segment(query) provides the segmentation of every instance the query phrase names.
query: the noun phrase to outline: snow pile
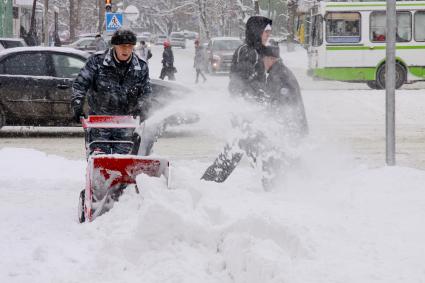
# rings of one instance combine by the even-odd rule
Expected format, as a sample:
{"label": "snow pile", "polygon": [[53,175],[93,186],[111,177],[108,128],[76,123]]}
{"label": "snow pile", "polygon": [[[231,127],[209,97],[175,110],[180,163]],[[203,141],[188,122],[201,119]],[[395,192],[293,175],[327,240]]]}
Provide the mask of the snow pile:
{"label": "snow pile", "polygon": [[[385,168],[371,169],[356,165],[349,155],[337,157],[330,149],[312,147],[302,158],[283,184],[271,192],[264,192],[250,167],[240,167],[224,185],[197,180],[205,164],[195,161],[179,161],[174,163],[172,188],[166,188],[164,179],[139,176],[137,181],[141,191],[140,196],[130,187],[112,210],[89,224],[79,225],[76,221],[77,188],[83,186],[83,170],[76,168],[74,161],[63,160],[55,165],[66,169],[67,175],[76,177],[78,181],[67,183],[64,174],[56,179],[40,172],[26,186],[32,190],[20,191],[17,186],[1,185],[0,248],[4,256],[0,260],[0,282],[74,282],[85,280],[92,282],[227,282],[394,282],[400,281],[417,282],[424,279],[423,261],[425,249],[422,244],[425,232],[420,223],[425,216],[425,201],[423,195],[424,171],[406,168]],[[14,152],[14,162],[8,164],[9,172],[13,172],[26,161],[28,168],[45,167],[54,170],[52,166],[59,158],[31,150],[19,155],[20,150]],[[6,168],[5,158],[14,150],[2,149],[0,153],[2,170]],[[2,181],[8,178],[3,174]]]}

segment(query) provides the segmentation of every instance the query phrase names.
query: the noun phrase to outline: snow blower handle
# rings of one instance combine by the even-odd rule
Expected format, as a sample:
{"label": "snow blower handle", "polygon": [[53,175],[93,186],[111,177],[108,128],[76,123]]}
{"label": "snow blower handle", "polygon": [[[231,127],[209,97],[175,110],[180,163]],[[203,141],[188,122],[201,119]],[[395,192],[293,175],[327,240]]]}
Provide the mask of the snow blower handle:
{"label": "snow blower handle", "polygon": [[140,124],[140,118],[133,118],[133,116],[119,116],[97,115],[90,115],[86,118],[81,119],[82,125],[84,129],[91,128],[102,128],[106,129],[117,128],[137,128]]}

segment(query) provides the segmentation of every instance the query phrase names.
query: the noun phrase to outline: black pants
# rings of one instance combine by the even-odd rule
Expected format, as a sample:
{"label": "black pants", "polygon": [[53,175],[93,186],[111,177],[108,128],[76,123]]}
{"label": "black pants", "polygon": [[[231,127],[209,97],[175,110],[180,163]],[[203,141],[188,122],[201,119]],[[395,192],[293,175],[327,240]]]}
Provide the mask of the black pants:
{"label": "black pants", "polygon": [[168,79],[171,80],[175,80],[174,71],[174,67],[169,67],[163,66],[163,67],[160,74],[160,79],[164,80],[165,77],[168,76]]}

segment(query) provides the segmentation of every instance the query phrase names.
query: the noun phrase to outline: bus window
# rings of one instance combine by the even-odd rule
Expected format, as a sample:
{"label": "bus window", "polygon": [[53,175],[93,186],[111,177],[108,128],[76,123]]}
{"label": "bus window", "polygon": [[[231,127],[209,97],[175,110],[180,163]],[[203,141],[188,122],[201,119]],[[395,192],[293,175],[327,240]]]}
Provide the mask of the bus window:
{"label": "bus window", "polygon": [[361,38],[360,23],[360,13],[356,12],[330,12],[326,14],[326,41],[330,43],[356,43],[360,42]]}
{"label": "bus window", "polygon": [[407,11],[403,12],[397,12],[397,29],[396,38],[397,42],[407,42],[411,41],[412,33],[412,22],[411,13]]}
{"label": "bus window", "polygon": [[323,17],[320,15],[317,15],[313,16],[313,17],[311,33],[311,45],[314,46],[321,46],[323,42]]}
{"label": "bus window", "polygon": [[415,18],[414,23],[415,21],[414,35],[415,41],[422,42],[424,42],[425,40],[425,28],[424,30],[425,24],[425,11],[419,11],[415,13]]}
{"label": "bus window", "polygon": [[[377,12],[372,12],[370,18],[370,40],[373,42],[385,42],[386,38],[386,13],[381,11]],[[412,30],[412,24],[411,13],[407,11],[397,12],[397,23],[396,42],[407,42],[411,40]]]}
{"label": "bus window", "polygon": [[386,23],[386,16],[385,12],[372,12],[370,16],[370,32],[371,38],[369,39],[373,42],[385,42],[386,32],[386,27],[385,29]]}

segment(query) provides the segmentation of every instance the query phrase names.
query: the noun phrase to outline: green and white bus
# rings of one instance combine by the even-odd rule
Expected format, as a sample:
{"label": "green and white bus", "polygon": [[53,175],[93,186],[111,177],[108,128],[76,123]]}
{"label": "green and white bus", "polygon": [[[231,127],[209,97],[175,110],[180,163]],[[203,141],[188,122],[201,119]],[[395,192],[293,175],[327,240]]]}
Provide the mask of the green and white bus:
{"label": "green and white bus", "polygon": [[[386,5],[385,1],[379,2],[326,2],[320,1],[311,9],[311,21],[309,47],[309,73],[318,78],[341,81],[354,82],[365,82],[370,88],[379,89],[385,87],[385,63]],[[425,1],[397,1],[396,87],[400,88],[404,83],[411,83],[425,80]]]}

